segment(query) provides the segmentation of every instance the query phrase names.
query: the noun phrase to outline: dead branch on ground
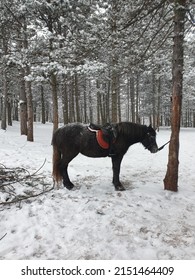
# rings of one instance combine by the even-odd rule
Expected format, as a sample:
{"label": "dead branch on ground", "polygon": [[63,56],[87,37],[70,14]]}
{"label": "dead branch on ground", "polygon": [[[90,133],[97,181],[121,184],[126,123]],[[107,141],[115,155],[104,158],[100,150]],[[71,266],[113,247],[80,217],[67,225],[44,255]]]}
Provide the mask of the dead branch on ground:
{"label": "dead branch on ground", "polygon": [[46,162],[46,158],[40,168],[31,174],[27,169],[19,167],[9,168],[2,164],[0,164],[0,205],[6,205],[20,202],[28,199],[37,197],[46,193],[52,190],[55,187],[46,181],[46,176],[42,174],[38,174]]}

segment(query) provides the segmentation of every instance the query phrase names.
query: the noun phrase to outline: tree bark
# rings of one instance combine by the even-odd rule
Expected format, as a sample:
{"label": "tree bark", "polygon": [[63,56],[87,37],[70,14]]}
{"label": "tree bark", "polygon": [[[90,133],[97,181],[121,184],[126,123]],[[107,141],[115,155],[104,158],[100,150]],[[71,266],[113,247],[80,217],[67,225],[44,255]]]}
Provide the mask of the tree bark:
{"label": "tree bark", "polygon": [[130,76],[130,92],[131,108],[131,120],[134,124],[135,122],[135,86],[133,73],[131,73]]}
{"label": "tree bark", "polygon": [[7,111],[8,125],[11,126],[12,126],[12,106],[13,102],[12,101],[11,96],[8,95],[7,102]]}
{"label": "tree bark", "polygon": [[1,96],[0,99],[0,120],[2,120],[3,106],[3,96]]}
{"label": "tree bark", "polygon": [[28,122],[27,137],[27,141],[33,142],[34,140],[33,123],[33,102],[31,86],[31,82],[28,81],[27,83],[28,85],[28,92],[27,103],[28,107],[27,105],[28,111]]}
{"label": "tree bark", "polygon": [[118,102],[117,89],[118,86],[117,81],[117,77],[115,71],[115,69],[113,69],[112,78],[111,94],[112,100],[112,118],[111,116],[112,122],[117,122],[118,118],[117,109],[117,100]]}
{"label": "tree bark", "polygon": [[155,73],[154,71],[156,70],[152,70],[152,125],[155,130],[156,128],[156,82]]}
{"label": "tree bark", "polygon": [[158,80],[158,84],[157,99],[157,129],[159,132],[159,126],[161,125],[160,112],[160,104],[161,90],[161,77],[159,77]]}
{"label": "tree bark", "polygon": [[112,22],[111,26],[112,38],[112,51],[111,56],[112,60],[111,71],[111,110],[112,108],[111,121],[113,122],[117,122],[118,118],[118,95],[118,91],[119,87],[118,82],[117,67],[118,63],[117,44],[117,27],[116,23],[117,11],[117,6],[118,4],[116,0],[112,1]]}
{"label": "tree bark", "polygon": [[76,72],[74,75],[74,88],[75,98],[76,114],[76,120],[77,122],[81,122],[80,111],[80,96],[78,86],[78,77]]}
{"label": "tree bark", "polygon": [[102,116],[101,113],[101,106],[102,108],[101,103],[101,96],[99,91],[100,87],[98,79],[96,82],[97,94],[97,123],[101,123],[101,119],[102,121],[101,116]]}
{"label": "tree bark", "polygon": [[25,71],[22,67],[21,72],[20,90],[20,102],[19,100],[20,108],[20,127],[21,135],[27,135],[27,102],[26,93],[24,77],[25,75]]}
{"label": "tree bark", "polygon": [[75,110],[75,101],[74,86],[74,82],[73,77],[69,78],[71,79],[69,90],[69,120],[70,122],[74,122],[76,121]]}
{"label": "tree bark", "polygon": [[62,95],[63,111],[63,118],[64,124],[67,124],[69,122],[68,107],[68,98],[67,83],[65,77],[63,79],[63,86]]}
{"label": "tree bark", "polygon": [[[27,97],[27,106],[28,118],[27,135],[27,141],[33,142],[34,141],[33,124],[33,99],[32,94],[31,83],[30,81],[26,81]],[[30,73],[30,68],[28,65],[26,70],[27,74],[28,76]]]}
{"label": "tree bark", "polygon": [[58,125],[58,101],[57,84],[57,79],[55,74],[53,72],[51,75],[51,79],[52,93],[53,109],[53,131],[54,133],[56,129],[57,131]]}
{"label": "tree bark", "polygon": [[89,101],[89,118],[90,122],[93,122],[93,109],[92,96],[92,92],[91,94],[92,89],[91,85],[91,81],[90,78],[88,82],[90,84],[88,85],[89,89],[88,95]]}
{"label": "tree bark", "polygon": [[83,79],[84,80],[83,87],[83,119],[84,117],[83,122],[86,123],[87,123],[87,84],[86,86],[87,80],[85,76]]}
{"label": "tree bark", "polygon": [[43,85],[40,85],[41,99],[41,120],[42,124],[45,124],[46,122],[45,106],[45,98]]}
{"label": "tree bark", "polygon": [[1,129],[6,130],[7,126],[7,102],[8,94],[7,81],[7,77],[6,68],[3,72],[3,93],[2,102],[3,100],[2,105],[3,103],[2,108],[2,114]]}
{"label": "tree bark", "polygon": [[117,79],[117,101],[118,113],[118,117],[117,121],[120,122],[121,122],[121,105],[120,90],[120,81],[118,76]]}
{"label": "tree bark", "polygon": [[109,122],[111,121],[110,114],[110,98],[111,84],[109,80],[108,83],[107,88],[105,84],[105,90],[106,94],[105,101],[106,102],[105,107],[105,111],[106,109],[105,114],[105,122]]}
{"label": "tree bark", "polygon": [[166,175],[164,179],[164,189],[172,191],[178,191],[178,180],[179,158],[179,141],[180,123],[181,117],[182,95],[183,73],[183,50],[184,32],[185,8],[187,0],[175,0],[174,23],[174,40],[173,51],[172,74],[173,81],[172,94],[172,105],[171,128],[171,141],[169,147],[169,153],[167,171]]}
{"label": "tree bark", "polygon": [[135,115],[136,123],[140,123],[139,112],[139,74],[137,71],[136,78],[136,95],[135,110]]}

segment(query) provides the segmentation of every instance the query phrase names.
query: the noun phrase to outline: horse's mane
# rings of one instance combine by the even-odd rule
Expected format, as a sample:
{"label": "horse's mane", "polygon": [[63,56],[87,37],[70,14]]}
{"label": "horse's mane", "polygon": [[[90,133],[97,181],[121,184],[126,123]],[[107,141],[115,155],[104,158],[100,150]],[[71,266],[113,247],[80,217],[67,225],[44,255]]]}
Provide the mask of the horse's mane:
{"label": "horse's mane", "polygon": [[122,135],[127,136],[133,139],[138,138],[140,138],[144,136],[144,135],[147,131],[147,126],[145,125],[138,124],[130,122],[121,122],[116,124],[116,129],[119,134],[124,134]]}

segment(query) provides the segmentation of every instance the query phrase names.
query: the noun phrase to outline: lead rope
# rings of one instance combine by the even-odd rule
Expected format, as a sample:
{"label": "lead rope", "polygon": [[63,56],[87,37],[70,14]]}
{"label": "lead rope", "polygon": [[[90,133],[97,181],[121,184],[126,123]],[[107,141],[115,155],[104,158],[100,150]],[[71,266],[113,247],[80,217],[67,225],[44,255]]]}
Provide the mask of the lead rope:
{"label": "lead rope", "polygon": [[158,147],[158,151],[162,150],[169,142],[170,144],[170,141],[169,141],[163,145],[159,148]]}

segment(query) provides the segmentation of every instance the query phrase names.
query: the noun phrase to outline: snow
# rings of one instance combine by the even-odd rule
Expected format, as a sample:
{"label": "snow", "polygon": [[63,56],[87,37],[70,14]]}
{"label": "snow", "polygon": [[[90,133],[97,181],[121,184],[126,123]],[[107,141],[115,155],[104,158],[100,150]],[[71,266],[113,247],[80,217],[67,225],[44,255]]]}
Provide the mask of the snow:
{"label": "snow", "polygon": [[[168,157],[168,144],[163,150],[156,154],[152,154],[139,144],[133,145],[126,154],[122,163],[121,172],[121,179],[127,190],[123,192],[116,192],[112,184],[112,170],[110,158],[93,159],[79,155],[70,163],[69,170],[70,177],[77,187],[72,192],[62,187],[53,190],[43,195],[20,203],[6,206],[0,204],[0,238],[6,234],[0,241],[0,260],[40,259],[55,260],[63,259],[88,260],[108,260],[127,259],[144,260],[195,259],[195,176],[194,172],[195,160],[195,128],[182,128],[180,138],[179,192],[175,193],[164,190],[163,181],[166,172]],[[51,144],[52,124],[35,124],[35,143],[27,142],[26,137],[19,134],[19,125],[16,121],[12,127],[8,127],[7,131],[0,130],[0,163],[8,167],[23,167],[31,173],[36,171],[46,161],[39,173],[42,173],[46,181],[52,186],[53,182],[51,177],[52,161],[52,148]],[[157,140],[159,147],[170,139],[170,128],[161,128],[157,136]],[[0,202],[5,202],[5,194],[0,192]],[[18,194],[20,186],[18,183]]]}

